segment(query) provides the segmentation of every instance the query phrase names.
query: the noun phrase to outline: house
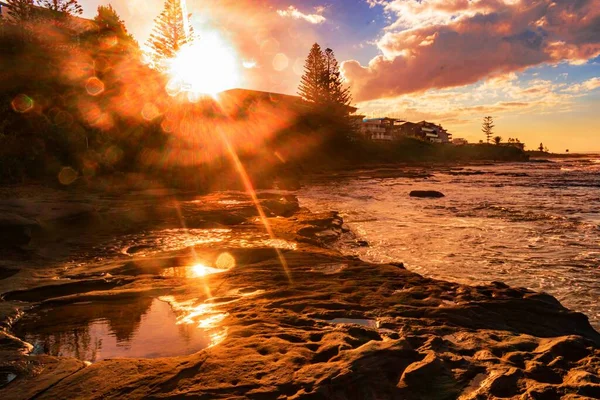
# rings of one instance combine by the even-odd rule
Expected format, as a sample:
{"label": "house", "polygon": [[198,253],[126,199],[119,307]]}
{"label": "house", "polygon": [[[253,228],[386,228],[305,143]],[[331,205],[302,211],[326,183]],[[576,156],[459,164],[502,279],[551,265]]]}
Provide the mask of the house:
{"label": "house", "polygon": [[400,136],[407,136],[419,138],[423,140],[435,143],[450,143],[452,140],[452,135],[446,130],[439,125],[425,121],[422,121],[417,123],[409,122],[403,122],[398,125],[398,130],[396,134]]}
{"label": "house", "polygon": [[469,144],[467,140],[463,138],[455,138],[452,140],[452,144],[459,146],[463,145],[467,145]]}
{"label": "house", "polygon": [[512,147],[519,148],[517,149],[524,150],[525,148],[525,144],[520,142],[515,142],[517,141],[511,142],[510,141],[507,143],[502,143],[503,146]]}
{"label": "house", "polygon": [[385,117],[383,118],[379,118],[363,119],[360,128],[361,134],[367,139],[379,141],[391,141],[397,139],[400,125],[406,121]]}

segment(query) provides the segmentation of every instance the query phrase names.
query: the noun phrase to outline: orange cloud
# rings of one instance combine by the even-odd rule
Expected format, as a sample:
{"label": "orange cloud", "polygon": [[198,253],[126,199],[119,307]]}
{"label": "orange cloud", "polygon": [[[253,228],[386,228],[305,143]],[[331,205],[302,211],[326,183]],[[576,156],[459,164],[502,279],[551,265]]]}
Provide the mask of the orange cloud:
{"label": "orange cloud", "polygon": [[535,65],[565,61],[576,63],[584,62],[600,54],[600,37],[597,30],[600,25],[600,0],[542,0],[532,3],[516,0],[483,0],[468,2],[457,0],[448,2],[439,0],[407,1],[396,0],[385,4],[388,10],[401,13],[377,44],[383,55],[373,58],[366,67],[353,60],[344,62],[342,66],[344,75],[351,84],[356,100],[361,101],[423,91],[434,88],[445,88],[470,84],[486,78],[522,70]]}

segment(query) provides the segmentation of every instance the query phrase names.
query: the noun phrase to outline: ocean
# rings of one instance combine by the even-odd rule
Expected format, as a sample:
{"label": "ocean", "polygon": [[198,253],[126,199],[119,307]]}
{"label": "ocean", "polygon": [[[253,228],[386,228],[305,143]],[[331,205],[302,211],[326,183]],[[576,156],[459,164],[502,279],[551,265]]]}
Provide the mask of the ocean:
{"label": "ocean", "polygon": [[[473,285],[499,281],[515,286],[549,293],[559,299],[564,306],[587,315],[595,328],[600,331],[600,155],[584,158],[557,159],[547,163],[511,163],[432,170],[432,177],[412,178],[378,178],[367,170],[342,180],[329,180],[304,187],[298,193],[301,205],[313,211],[337,210],[358,240],[368,242],[368,246],[358,245],[356,240],[342,240],[337,245],[343,253],[358,256],[369,262],[403,262],[408,269],[428,277]],[[411,190],[438,190],[446,195],[440,199],[421,199],[408,197]]]}

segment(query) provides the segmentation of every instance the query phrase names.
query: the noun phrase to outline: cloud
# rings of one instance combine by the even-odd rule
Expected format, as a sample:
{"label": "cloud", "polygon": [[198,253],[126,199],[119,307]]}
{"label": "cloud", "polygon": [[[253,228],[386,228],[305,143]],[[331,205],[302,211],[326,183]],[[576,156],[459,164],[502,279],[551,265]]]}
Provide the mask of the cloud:
{"label": "cloud", "polygon": [[[452,130],[462,131],[461,125],[468,124],[477,125],[484,115],[492,115],[500,118],[509,116],[553,114],[570,111],[576,106],[575,101],[579,94],[573,93],[573,86],[546,80],[534,79],[522,82],[513,72],[457,89],[428,90],[418,95],[406,94],[395,97],[370,100],[358,104],[359,112],[368,115],[389,115],[413,121],[427,120],[432,122],[439,123]],[[591,79],[580,84],[587,87],[600,86],[600,78],[597,83]]]}
{"label": "cloud", "polygon": [[574,64],[584,63],[600,54],[600,0],[538,0],[534,2],[523,0],[394,0],[383,3],[386,10],[397,16],[376,43],[382,54],[374,58],[365,67],[353,59],[342,63],[343,74],[351,85],[356,101],[362,101],[384,97],[392,97],[404,94],[471,84],[483,79],[520,71],[535,65],[565,61]]}
{"label": "cloud", "polygon": [[600,88],[600,77],[595,77],[578,84],[575,84],[566,89],[567,92],[576,94],[589,92]]}
{"label": "cloud", "polygon": [[293,6],[289,6],[286,10],[277,10],[277,14],[284,17],[295,19],[299,19],[303,20],[312,24],[320,24],[325,22],[326,18],[321,14],[325,8],[323,7],[317,7],[316,9],[317,13],[311,14],[307,14],[303,13]]}

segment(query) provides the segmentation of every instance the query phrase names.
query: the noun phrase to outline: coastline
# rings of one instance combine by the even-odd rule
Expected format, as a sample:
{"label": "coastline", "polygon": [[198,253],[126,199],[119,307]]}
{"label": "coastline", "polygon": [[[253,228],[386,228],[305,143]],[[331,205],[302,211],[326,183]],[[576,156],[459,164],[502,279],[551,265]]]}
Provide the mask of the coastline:
{"label": "coastline", "polygon": [[[599,396],[600,334],[594,331],[584,315],[566,310],[554,297],[497,283],[475,287],[425,278],[396,264],[373,264],[340,254],[330,247],[345,230],[342,219],[334,212],[315,214],[299,207],[296,197],[259,192],[259,199],[278,242],[247,243],[248,233],[257,237],[265,232],[255,208],[244,193],[228,192],[198,196],[164,192],[138,192],[127,197],[58,192],[33,208],[31,201],[3,201],[3,209],[23,218],[21,227],[32,235],[30,243],[5,252],[0,283],[3,351],[0,372],[13,380],[0,389],[0,393],[9,398],[108,398],[189,395],[211,398],[329,398],[334,395],[343,398],[452,398],[570,396]],[[13,329],[30,314],[80,303],[129,305],[147,298],[168,298],[173,308],[190,301],[217,306],[227,333],[220,343],[193,354],[167,358],[109,359],[88,365],[81,360],[40,354],[28,356],[30,345],[13,336]],[[140,242],[139,232],[172,232],[184,222],[187,229],[229,231],[227,240],[153,249]],[[185,268],[198,257],[212,261],[225,251],[235,259],[235,268],[199,279],[163,274],[167,268]],[[135,235],[121,253],[110,239]],[[90,316],[79,315],[82,324],[89,323]],[[31,209],[42,210],[37,216],[26,213]],[[198,288],[209,287],[210,296]],[[123,322],[112,316],[114,326]]]}

